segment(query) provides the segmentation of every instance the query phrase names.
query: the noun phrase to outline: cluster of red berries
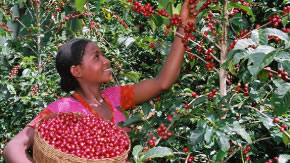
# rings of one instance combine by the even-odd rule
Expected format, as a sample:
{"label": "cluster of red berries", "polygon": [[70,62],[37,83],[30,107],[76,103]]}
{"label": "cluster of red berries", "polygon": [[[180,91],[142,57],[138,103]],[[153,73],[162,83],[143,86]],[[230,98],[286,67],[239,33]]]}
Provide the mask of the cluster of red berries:
{"label": "cluster of red berries", "polygon": [[276,42],[279,42],[281,39],[279,37],[271,35],[268,35],[268,39],[272,39]]}
{"label": "cluster of red berries", "polygon": [[166,12],[165,8],[159,10],[155,13],[161,16],[169,17],[168,16],[170,15]]}
{"label": "cluster of red berries", "polygon": [[49,119],[46,119],[41,122],[38,128],[38,131],[41,137],[52,146],[60,150],[65,153],[75,155],[81,158],[96,159],[110,158],[114,157],[119,156],[123,153],[128,150],[129,146],[129,140],[127,135],[119,128],[111,122],[107,122],[93,115],[82,115],[71,113],[57,113],[57,115]]}
{"label": "cluster of red berries", "polygon": [[176,14],[175,15],[174,13],[170,19],[170,23],[165,26],[169,29],[170,27],[174,27],[174,26],[178,27],[182,24],[182,20],[180,15]]}
{"label": "cluster of red berries", "polygon": [[31,94],[33,95],[37,94],[38,89],[38,85],[36,84],[34,84],[31,90]]}
{"label": "cluster of red berries", "polygon": [[189,1],[190,5],[190,14],[195,16],[196,14],[197,16],[197,11],[195,10],[193,10],[196,6],[199,1],[197,0],[191,0]]}
{"label": "cluster of red berries", "polygon": [[211,71],[215,66],[215,63],[213,61],[209,61],[206,65],[206,69],[207,71]]}
{"label": "cluster of red berries", "polygon": [[[182,42],[185,48],[186,47],[188,46],[188,39],[195,40],[195,38],[192,33],[192,31],[196,30],[195,29],[194,24],[192,22],[188,22],[186,26],[185,24],[184,31],[185,33],[183,39],[182,37]],[[189,51],[190,53],[190,50],[186,50]]]}
{"label": "cluster of red berries", "polygon": [[95,22],[93,20],[90,24],[90,28],[93,29],[94,28],[98,28],[99,25]]}
{"label": "cluster of red berries", "polygon": [[5,31],[8,31],[8,25],[7,25],[3,22],[1,22],[0,25]]}
{"label": "cluster of red berries", "polygon": [[278,78],[282,77],[283,80],[287,81],[288,76],[288,72],[281,70],[283,69],[278,68],[277,70],[278,74],[277,76]]}
{"label": "cluster of red berries", "polygon": [[286,6],[283,8],[283,12],[282,15],[284,16],[288,14],[289,12],[290,14],[290,6]]}
{"label": "cluster of red berries", "polygon": [[167,128],[166,128],[165,124],[161,123],[159,127],[158,129],[157,127],[157,131],[158,137],[159,135],[162,139],[167,140],[168,138],[169,137],[173,135],[173,133],[171,132],[166,132]]}
{"label": "cluster of red berries", "polygon": [[125,22],[123,22],[125,21],[118,16],[120,15],[115,15],[115,13],[113,12],[111,13],[115,16],[116,20],[117,20],[126,28],[128,28],[128,24]]}
{"label": "cluster of red berries", "polygon": [[[156,137],[152,136],[148,141],[147,143],[149,147],[154,147],[155,145]],[[148,150],[149,150],[149,149],[148,148]]]}
{"label": "cluster of red berries", "polygon": [[248,146],[243,150],[243,154],[246,155],[245,158],[245,160],[250,161],[250,157],[246,154],[251,150],[250,146]]}
{"label": "cluster of red berries", "polygon": [[135,11],[137,13],[142,13],[145,17],[149,17],[150,18],[155,11],[154,12],[153,8],[150,3],[146,3],[148,4],[143,6],[142,5],[139,1],[135,1],[133,4],[132,12],[133,11]]}
{"label": "cluster of red berries", "polygon": [[[243,89],[244,91],[244,96],[249,96],[248,89],[248,84],[245,84]],[[242,92],[242,87],[241,89],[240,84],[237,85],[239,86],[235,89],[239,92]]]}
{"label": "cluster of red berries", "polygon": [[288,28],[283,27],[282,30],[282,31],[286,33],[290,33],[290,29]]}
{"label": "cluster of red berries", "polygon": [[214,3],[218,3],[218,0],[206,0],[208,1],[204,2],[200,9],[200,11],[201,11],[205,9],[210,8],[211,3],[213,2]]}
{"label": "cluster of red berries", "polygon": [[215,90],[217,89],[213,89],[208,95],[209,99],[213,99],[213,98],[215,95],[217,91]]}
{"label": "cluster of red berries", "polygon": [[153,42],[151,42],[149,46],[150,48],[155,49],[156,47],[155,43]]}
{"label": "cluster of red berries", "polygon": [[278,27],[279,25],[282,21],[282,20],[279,15],[273,15],[268,18],[269,22],[271,22],[272,25],[273,23],[274,27]]}
{"label": "cluster of red berries", "polygon": [[189,156],[188,161],[190,163],[194,161],[194,156]]}
{"label": "cluster of red berries", "polygon": [[72,12],[64,17],[64,22],[65,22],[71,19],[75,18],[79,18],[81,15],[82,14],[78,11],[74,12]]}
{"label": "cluster of red berries", "polygon": [[9,72],[8,78],[12,79],[14,76],[18,74],[18,70],[20,69],[20,66],[18,65],[14,67],[13,68],[10,73]]}
{"label": "cluster of red berries", "polygon": [[237,39],[246,38],[248,39],[251,38],[251,34],[248,34],[248,30],[243,30],[239,32],[240,33],[236,35],[236,37]]}
{"label": "cluster of red berries", "polygon": [[216,25],[216,20],[213,19],[213,15],[214,16],[212,12],[209,12],[207,17],[205,18],[206,22],[206,24],[207,24],[210,31],[212,31],[216,30],[215,23]]}
{"label": "cluster of red berries", "polygon": [[234,16],[235,14],[239,12],[239,10],[235,8],[231,10],[228,16],[229,16],[229,18],[235,17]]}
{"label": "cluster of red berries", "polygon": [[238,41],[239,40],[232,40],[234,41],[229,44],[228,52],[232,50],[235,46]]}
{"label": "cluster of red berries", "polygon": [[[279,159],[278,157],[274,157],[273,159],[276,163],[277,161],[278,163]],[[269,160],[264,163],[272,163],[272,160],[270,158]]]}
{"label": "cluster of red berries", "polygon": [[[283,132],[287,129],[288,125],[284,123],[280,128],[280,131]],[[280,119],[276,117],[273,118],[273,123],[280,123]]]}

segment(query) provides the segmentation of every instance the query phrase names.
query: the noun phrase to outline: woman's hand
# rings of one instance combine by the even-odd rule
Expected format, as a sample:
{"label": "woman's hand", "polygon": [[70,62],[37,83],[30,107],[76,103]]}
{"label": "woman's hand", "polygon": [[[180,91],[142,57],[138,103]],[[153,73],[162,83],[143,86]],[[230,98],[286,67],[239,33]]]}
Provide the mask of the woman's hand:
{"label": "woman's hand", "polygon": [[26,127],[21,131],[13,138],[8,143],[4,149],[4,154],[3,152],[4,159],[6,163],[32,163],[33,161],[33,160],[29,154],[27,152],[28,149],[32,147],[34,138],[34,129],[31,127]]}
{"label": "woman's hand", "polygon": [[197,12],[196,7],[197,3],[201,0],[193,0],[195,1],[191,4],[190,5],[190,0],[185,0],[185,1],[181,9],[180,15],[182,20],[183,25],[184,24],[188,24],[186,23],[191,22],[195,23],[197,14],[198,14],[198,10]]}

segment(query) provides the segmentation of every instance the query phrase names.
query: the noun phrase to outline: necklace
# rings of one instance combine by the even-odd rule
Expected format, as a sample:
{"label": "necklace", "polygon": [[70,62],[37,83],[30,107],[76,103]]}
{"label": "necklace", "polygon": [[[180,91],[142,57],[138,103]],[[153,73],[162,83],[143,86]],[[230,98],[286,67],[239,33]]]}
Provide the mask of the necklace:
{"label": "necklace", "polygon": [[102,97],[101,98],[99,101],[98,99],[96,103],[91,103],[88,105],[95,107],[97,107],[101,105],[104,101]]}

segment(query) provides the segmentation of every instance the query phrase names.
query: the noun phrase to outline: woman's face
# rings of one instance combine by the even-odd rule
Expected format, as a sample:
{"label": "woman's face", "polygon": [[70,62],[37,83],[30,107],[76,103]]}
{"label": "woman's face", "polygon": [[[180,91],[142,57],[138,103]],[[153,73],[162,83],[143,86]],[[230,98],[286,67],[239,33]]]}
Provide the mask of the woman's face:
{"label": "woman's face", "polygon": [[91,42],[89,42],[86,46],[84,54],[82,61],[80,65],[81,76],[81,80],[86,82],[95,84],[96,83],[100,84],[106,82],[108,82],[112,80],[112,74],[111,69],[110,62],[107,58],[103,56],[103,54],[101,50],[95,43]]}

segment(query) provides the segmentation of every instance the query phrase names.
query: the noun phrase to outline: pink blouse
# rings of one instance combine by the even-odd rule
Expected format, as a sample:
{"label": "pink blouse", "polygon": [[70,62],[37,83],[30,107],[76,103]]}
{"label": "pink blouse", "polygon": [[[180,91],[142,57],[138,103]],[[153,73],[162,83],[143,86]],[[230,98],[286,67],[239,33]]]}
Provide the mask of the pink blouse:
{"label": "pink blouse", "polygon": [[[126,110],[130,108],[135,107],[134,96],[134,85],[128,85],[124,86],[117,86],[108,88],[102,91],[102,95],[107,103],[110,107],[110,111],[112,111],[112,121],[116,124],[127,119],[126,118],[123,114],[118,108],[119,107]],[[36,124],[40,120],[45,116],[51,113],[64,112],[78,112],[86,114],[94,114],[94,112],[84,101],[84,100],[78,98],[76,99],[71,96],[67,96],[59,99],[54,102],[50,104],[45,108],[28,124],[26,125],[35,128]]]}

